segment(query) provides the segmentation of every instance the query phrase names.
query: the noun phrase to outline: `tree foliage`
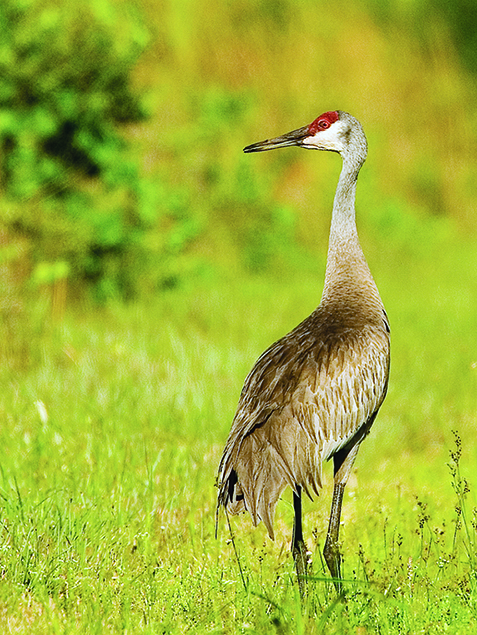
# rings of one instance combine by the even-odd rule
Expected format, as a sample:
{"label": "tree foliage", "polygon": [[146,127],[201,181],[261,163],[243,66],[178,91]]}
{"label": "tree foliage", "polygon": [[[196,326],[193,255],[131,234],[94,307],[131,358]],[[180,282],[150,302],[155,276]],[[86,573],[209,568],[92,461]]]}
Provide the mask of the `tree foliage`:
{"label": "tree foliage", "polygon": [[151,248],[150,234],[157,226],[161,212],[181,224],[184,214],[169,205],[172,194],[163,186],[154,184],[142,177],[138,166],[120,132],[121,125],[142,120],[147,115],[141,97],[132,84],[131,72],[149,37],[138,16],[126,5],[114,6],[107,0],[87,0],[78,4],[62,0],[5,0],[0,6],[1,37],[0,42],[0,153],[1,198],[0,222],[11,239],[27,237],[35,281],[50,283],[65,276],[88,282],[99,297],[132,295],[143,282],[147,261],[154,255],[167,261],[170,240],[167,230],[155,250]]}

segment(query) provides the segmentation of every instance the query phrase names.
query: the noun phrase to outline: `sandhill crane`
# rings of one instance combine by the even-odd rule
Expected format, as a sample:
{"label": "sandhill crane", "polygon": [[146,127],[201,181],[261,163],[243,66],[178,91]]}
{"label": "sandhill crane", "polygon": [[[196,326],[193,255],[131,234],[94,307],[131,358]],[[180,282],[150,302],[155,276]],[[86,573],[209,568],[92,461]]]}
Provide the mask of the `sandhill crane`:
{"label": "sandhill crane", "polygon": [[310,498],[319,493],[322,461],[334,458],[334,487],[328,530],[323,554],[337,590],[341,590],[341,559],[338,541],[343,493],[360,445],[368,433],[386,394],[389,374],[390,329],[384,307],[359,243],[355,219],[355,197],[357,177],[367,155],[366,137],[360,123],[347,112],[334,111],[324,113],[308,125],[280,137],[247,146],[243,152],[256,152],[292,146],[337,152],[342,156],[342,168],[334,200],[324,287],[321,302],[315,311],[293,330],[268,348],[258,359],[244,383],[237,410],[219,467],[218,486],[218,509],[222,504],[231,515],[248,510],[255,526],[262,520],[274,539],[273,520],[277,500],[288,484],[292,489],[295,516],[291,546],[299,581],[307,571],[306,548],[302,533],[301,500],[302,489]]}

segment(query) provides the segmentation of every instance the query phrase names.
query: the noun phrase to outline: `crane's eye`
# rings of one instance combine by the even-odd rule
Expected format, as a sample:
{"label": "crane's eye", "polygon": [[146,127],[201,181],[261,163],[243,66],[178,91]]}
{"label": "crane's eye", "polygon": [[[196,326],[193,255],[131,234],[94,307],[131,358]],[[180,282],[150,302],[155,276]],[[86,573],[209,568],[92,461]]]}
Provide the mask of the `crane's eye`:
{"label": "crane's eye", "polygon": [[326,120],[321,120],[318,122],[318,126],[320,130],[324,130],[330,127],[330,123]]}

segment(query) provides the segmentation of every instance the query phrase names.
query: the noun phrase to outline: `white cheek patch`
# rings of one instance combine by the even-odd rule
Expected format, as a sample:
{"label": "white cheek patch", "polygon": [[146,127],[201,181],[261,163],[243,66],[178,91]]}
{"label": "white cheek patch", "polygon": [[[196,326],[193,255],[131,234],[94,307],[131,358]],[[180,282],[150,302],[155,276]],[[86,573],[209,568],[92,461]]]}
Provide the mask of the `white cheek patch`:
{"label": "white cheek patch", "polygon": [[343,143],[342,138],[345,131],[345,124],[341,121],[338,120],[327,129],[319,131],[314,135],[304,138],[302,144],[305,148],[340,151],[343,149]]}

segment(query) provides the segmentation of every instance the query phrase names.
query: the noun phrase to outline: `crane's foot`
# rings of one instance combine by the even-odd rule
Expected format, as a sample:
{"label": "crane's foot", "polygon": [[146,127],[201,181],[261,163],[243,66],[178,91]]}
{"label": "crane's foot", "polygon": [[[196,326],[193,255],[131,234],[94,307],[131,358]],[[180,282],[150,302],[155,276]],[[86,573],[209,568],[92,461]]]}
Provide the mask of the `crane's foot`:
{"label": "crane's foot", "polygon": [[336,591],[339,596],[342,595],[343,591],[341,573],[341,556],[338,543],[334,541],[328,536],[325,545],[323,553],[324,558],[330,572]]}
{"label": "crane's foot", "polygon": [[293,493],[293,502],[295,514],[291,549],[295,564],[301,600],[303,601],[307,595],[308,576],[311,569],[306,546],[303,538],[302,515],[301,487],[297,485],[296,489]]}
{"label": "crane's foot", "polygon": [[298,540],[293,543],[292,548],[292,553],[295,563],[300,594],[302,601],[307,597],[308,591],[308,577],[311,572],[311,561],[310,561],[305,542],[302,540]]}

